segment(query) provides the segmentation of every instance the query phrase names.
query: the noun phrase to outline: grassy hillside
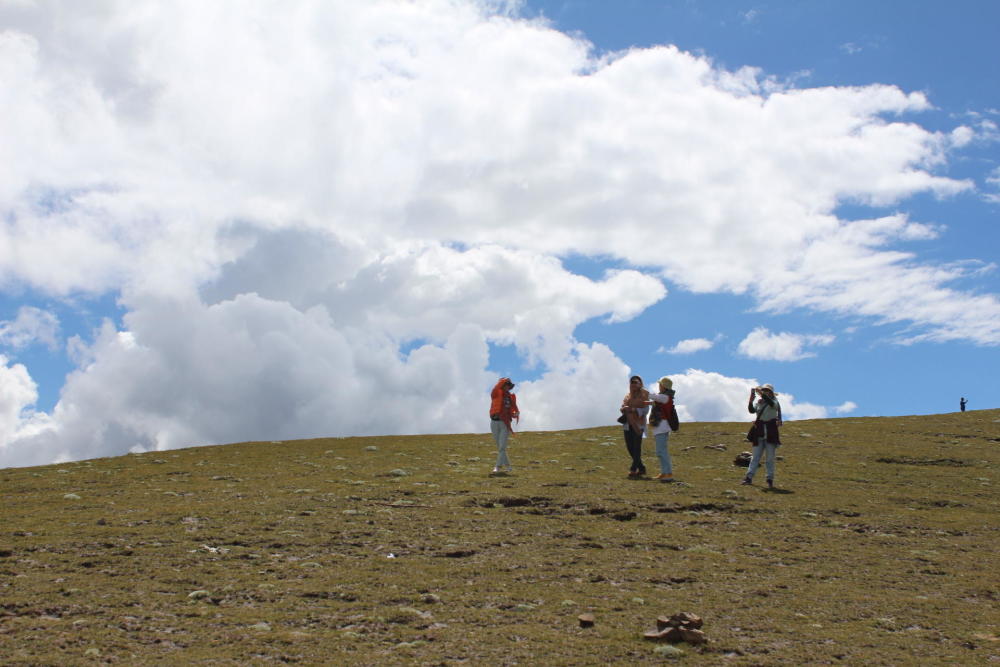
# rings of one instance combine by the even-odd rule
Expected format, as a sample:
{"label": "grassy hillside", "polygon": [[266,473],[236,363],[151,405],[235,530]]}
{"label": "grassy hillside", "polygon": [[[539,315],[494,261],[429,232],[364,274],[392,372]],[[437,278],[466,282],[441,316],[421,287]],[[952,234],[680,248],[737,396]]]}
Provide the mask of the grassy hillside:
{"label": "grassy hillside", "polygon": [[[329,439],[195,448],[32,468],[0,470],[0,662],[7,665],[146,664],[535,664],[558,665],[650,664],[673,660],[692,665],[913,664],[996,664],[1000,657],[1000,520],[1000,409],[931,416],[798,421],[785,424],[775,491],[739,485],[743,471],[731,462],[745,447],[743,423],[688,423],[671,440],[677,484],[627,480],[628,460],[618,427],[517,435],[512,441],[513,476],[490,478],[494,450],[489,434]],[[658,617],[683,611],[702,616],[708,645],[662,644],[643,639]],[[646,442],[645,463],[655,472],[652,442]],[[579,614],[593,614],[594,627],[580,628]]]}

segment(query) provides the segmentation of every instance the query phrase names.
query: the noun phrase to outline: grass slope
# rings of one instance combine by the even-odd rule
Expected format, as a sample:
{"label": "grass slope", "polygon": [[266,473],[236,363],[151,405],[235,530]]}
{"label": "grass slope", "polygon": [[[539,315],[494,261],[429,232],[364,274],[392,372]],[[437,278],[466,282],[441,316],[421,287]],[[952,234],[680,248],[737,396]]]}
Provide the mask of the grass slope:
{"label": "grass slope", "polygon": [[[777,479],[781,492],[737,485],[744,470],[731,462],[745,448],[743,423],[685,423],[671,442],[678,485],[626,480],[628,461],[619,428],[517,434],[511,445],[514,475],[490,479],[494,450],[489,435],[352,438],[202,447],[32,468],[0,470],[0,662],[6,665],[147,664],[524,664],[566,665],[655,664],[671,657],[663,646],[642,639],[657,617],[687,610],[704,617],[707,646],[676,645],[685,664],[987,664],[1000,660],[1000,594],[997,575],[1000,409],[931,416],[798,421],[785,424]],[[581,629],[577,616],[593,613],[596,625]],[[650,441],[646,441],[646,465],[656,470]],[[723,442],[729,451],[706,448]]]}

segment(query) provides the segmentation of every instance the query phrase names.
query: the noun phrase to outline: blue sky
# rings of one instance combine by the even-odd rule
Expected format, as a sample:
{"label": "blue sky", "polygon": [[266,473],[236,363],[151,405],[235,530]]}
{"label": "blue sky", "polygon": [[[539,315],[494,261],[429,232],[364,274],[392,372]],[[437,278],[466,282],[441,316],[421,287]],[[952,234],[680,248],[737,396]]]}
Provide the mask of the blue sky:
{"label": "blue sky", "polygon": [[516,378],[525,429],[589,427],[611,421],[630,374],[674,377],[681,419],[741,421],[750,384],[774,383],[791,419],[937,413],[999,404],[1000,295],[1000,84],[995,68],[1000,6],[985,2],[457,1],[260,4],[30,3],[0,1],[0,264],[0,468],[222,442],[328,436],[483,431],[487,392],[500,374]]}
{"label": "blue sky", "polygon": [[[547,17],[559,30],[581,33],[599,51],[617,51],[668,44],[706,56],[723,68],[758,67],[767,75],[794,81],[798,87],[890,85],[927,94],[933,107],[914,116],[914,122],[932,130],[947,131],[978,118],[1000,122],[1000,73],[991,65],[1000,55],[995,39],[1000,29],[1000,5],[972,0],[953,3],[901,0],[890,1],[716,2],[627,0],[611,3],[596,0],[528,1],[528,13]],[[625,342],[623,359],[637,368],[666,367],[675,372],[678,360],[651,353],[644,335],[663,326],[680,339],[724,336],[713,348],[690,359],[698,366],[728,374],[774,378],[784,386],[807,387],[811,401],[835,405],[842,396],[860,405],[855,414],[876,415],[922,414],[952,411],[963,394],[982,409],[1000,403],[1000,383],[982,370],[1000,364],[997,344],[982,346],[967,342],[896,345],[891,342],[898,330],[867,320],[836,319],[831,321],[814,312],[795,312],[763,320],[744,299],[718,295],[695,295],[674,290],[669,299],[653,306],[633,321],[609,328],[591,320],[576,331],[580,340],[608,340],[617,335]],[[974,180],[980,192],[943,200],[920,194],[879,209],[845,203],[839,210],[847,218],[901,211],[916,220],[947,225],[948,231],[930,243],[921,242],[905,248],[932,262],[952,262],[976,258],[992,264],[1000,258],[1000,202],[983,200],[998,189],[988,180],[1000,163],[1000,151],[995,136],[964,149],[935,171],[953,178]],[[836,332],[857,323],[859,330],[803,360],[791,363],[742,359],[737,350],[739,334],[760,324],[782,331]],[[994,271],[961,285],[962,289],[995,294],[1000,290],[1000,276]]]}

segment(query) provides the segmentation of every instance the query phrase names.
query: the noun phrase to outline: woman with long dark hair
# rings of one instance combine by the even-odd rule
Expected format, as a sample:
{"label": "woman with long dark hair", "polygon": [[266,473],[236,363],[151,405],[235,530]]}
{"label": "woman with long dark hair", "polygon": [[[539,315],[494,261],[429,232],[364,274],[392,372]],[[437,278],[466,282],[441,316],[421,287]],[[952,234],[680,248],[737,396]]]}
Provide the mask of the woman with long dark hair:
{"label": "woman with long dark hair", "polygon": [[649,402],[649,392],[644,388],[641,376],[635,375],[630,378],[629,391],[624,397],[621,407],[621,412],[624,418],[623,425],[625,443],[631,459],[631,465],[629,473],[629,478],[638,478],[646,475],[646,470],[641,457],[642,442]]}

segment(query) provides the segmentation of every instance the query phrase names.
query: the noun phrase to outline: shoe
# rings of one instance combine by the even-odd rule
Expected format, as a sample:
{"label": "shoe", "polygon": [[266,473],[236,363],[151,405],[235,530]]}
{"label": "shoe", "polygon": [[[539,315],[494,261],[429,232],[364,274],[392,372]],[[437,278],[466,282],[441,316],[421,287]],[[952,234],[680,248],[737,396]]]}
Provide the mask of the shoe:
{"label": "shoe", "polygon": [[658,480],[662,483],[671,483],[675,482],[675,479],[671,476],[673,475],[669,475],[667,476],[663,476]]}
{"label": "shoe", "polygon": [[640,476],[638,472],[636,471],[630,471],[628,475],[628,477],[632,479],[636,478]]}
{"label": "shoe", "polygon": [[767,479],[767,485],[769,489],[774,489],[774,485],[773,480],[769,479]]}
{"label": "shoe", "polygon": [[742,480],[741,485],[752,485],[752,479],[748,477],[746,477]]}

